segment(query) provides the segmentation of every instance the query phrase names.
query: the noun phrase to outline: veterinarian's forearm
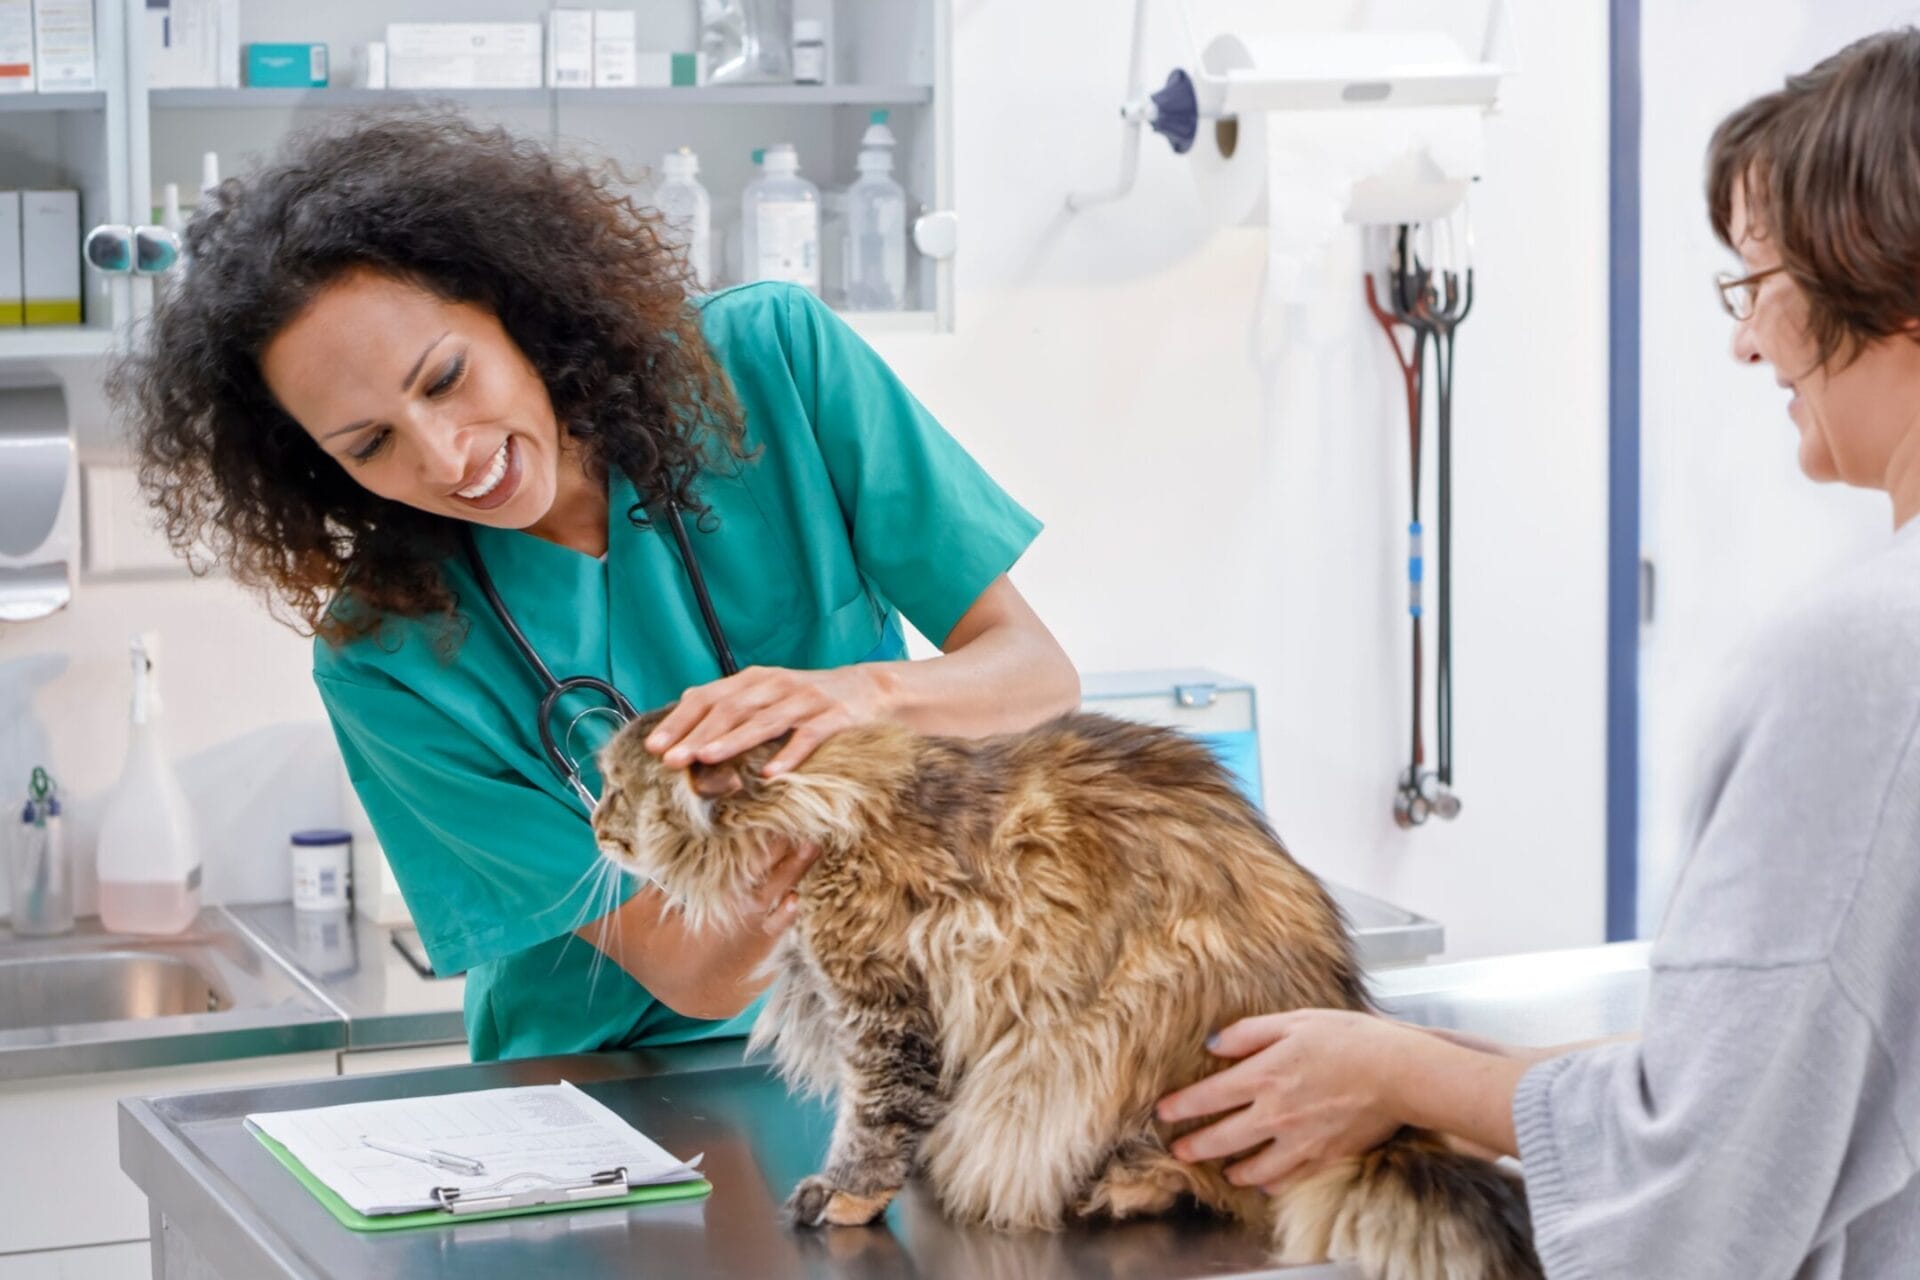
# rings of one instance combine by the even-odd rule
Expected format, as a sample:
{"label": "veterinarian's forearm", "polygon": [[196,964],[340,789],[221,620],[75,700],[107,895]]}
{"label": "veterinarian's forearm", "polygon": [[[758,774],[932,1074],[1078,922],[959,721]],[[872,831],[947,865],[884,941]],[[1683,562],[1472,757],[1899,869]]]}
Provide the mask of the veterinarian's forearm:
{"label": "veterinarian's forearm", "polygon": [[1518,1149],[1512,1114],[1513,1096],[1520,1080],[1534,1060],[1478,1051],[1436,1037],[1410,1039],[1407,1056],[1389,1067],[1389,1105],[1406,1124],[1454,1135],[1493,1151],[1517,1157]]}
{"label": "veterinarian's forearm", "polygon": [[682,1016],[711,1020],[728,1019],[743,1010],[771,981],[755,973],[776,939],[755,928],[734,934],[692,933],[683,915],[666,909],[664,897],[651,885],[603,917],[580,928],[577,933],[608,956],[656,998]]}
{"label": "veterinarian's forearm", "polygon": [[[967,636],[939,657],[920,661],[871,664],[871,669],[880,682],[890,718],[921,733],[960,736],[981,736],[1021,730],[1078,708],[1079,676],[1064,652],[1035,615],[1005,618]],[[964,617],[954,636],[960,635],[967,621]]]}

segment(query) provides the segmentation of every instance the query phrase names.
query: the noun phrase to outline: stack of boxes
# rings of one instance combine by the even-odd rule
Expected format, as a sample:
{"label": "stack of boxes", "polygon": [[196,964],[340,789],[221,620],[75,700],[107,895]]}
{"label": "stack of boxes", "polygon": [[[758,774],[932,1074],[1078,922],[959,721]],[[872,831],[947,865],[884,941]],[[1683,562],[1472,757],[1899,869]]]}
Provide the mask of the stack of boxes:
{"label": "stack of boxes", "polygon": [[538,23],[389,23],[384,52],[369,61],[384,61],[388,78],[382,86],[400,89],[510,88],[607,88],[693,86],[704,78],[701,55],[691,52],[639,52],[637,14],[631,9],[556,9],[550,13],[545,33]]}
{"label": "stack of boxes", "polygon": [[[630,8],[556,8],[549,13],[545,31],[538,22],[397,22],[386,25],[384,41],[370,42],[356,56],[355,80],[364,87],[414,90],[661,87],[698,85],[705,80],[704,55],[691,51],[644,51],[639,49],[637,12]],[[332,84],[326,43],[240,43],[240,0],[144,0],[150,88],[212,88],[235,87],[320,88]],[[65,30],[85,16],[87,81],[60,86],[92,88],[91,0],[0,0],[0,93],[32,85],[33,22],[44,9],[54,30]]]}
{"label": "stack of boxes", "polygon": [[0,0],[0,93],[92,91],[97,88],[93,0]]}
{"label": "stack of boxes", "polygon": [[74,325],[82,323],[79,196],[74,190],[32,190],[28,191],[0,191],[0,327]]}

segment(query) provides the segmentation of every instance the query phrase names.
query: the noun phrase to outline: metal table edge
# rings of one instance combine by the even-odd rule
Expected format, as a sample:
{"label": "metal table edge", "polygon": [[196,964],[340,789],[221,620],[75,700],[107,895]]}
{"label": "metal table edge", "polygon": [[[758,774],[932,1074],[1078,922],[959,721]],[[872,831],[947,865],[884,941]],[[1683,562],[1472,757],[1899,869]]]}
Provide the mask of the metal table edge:
{"label": "metal table edge", "polygon": [[[243,1266],[233,1274],[286,1276],[299,1280],[326,1280],[322,1274],[308,1265],[296,1249],[257,1214],[224,1174],[206,1164],[177,1131],[143,1098],[126,1098],[118,1101],[120,1168],[148,1199],[150,1220],[156,1227],[149,1249],[165,1250],[157,1231],[162,1220],[183,1232],[198,1255],[236,1260]],[[215,1184],[231,1189],[224,1200],[215,1193]]]}

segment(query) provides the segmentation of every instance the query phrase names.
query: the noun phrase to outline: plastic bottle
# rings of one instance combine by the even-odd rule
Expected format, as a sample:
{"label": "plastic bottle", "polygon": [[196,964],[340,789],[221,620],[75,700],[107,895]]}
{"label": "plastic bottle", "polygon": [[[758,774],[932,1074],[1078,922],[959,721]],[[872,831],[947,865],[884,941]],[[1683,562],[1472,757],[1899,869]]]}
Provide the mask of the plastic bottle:
{"label": "plastic bottle", "polygon": [[817,19],[798,19],[793,26],[792,69],[794,82],[798,84],[825,84],[827,76],[827,53],[824,38],[824,23]]}
{"label": "plastic bottle", "polygon": [[158,638],[150,634],[135,635],[131,645],[133,677],[132,724],[126,767],[108,801],[98,837],[99,914],[104,928],[116,933],[176,934],[191,926],[200,909],[201,862],[190,810],[164,748],[155,658]]}
{"label": "plastic bottle", "polygon": [[848,216],[847,307],[852,310],[897,310],[904,306],[906,287],[906,193],[892,177],[894,138],[886,124],[886,112],[876,111],[863,138],[857,164],[860,177],[848,190]]}
{"label": "plastic bottle", "polygon": [[[745,281],[743,244],[744,228],[741,216],[741,201],[729,201],[722,204],[723,213],[718,235],[722,245],[724,282],[737,284]],[[764,148],[754,148],[751,153],[752,168],[749,179],[749,185],[760,177],[764,170]]]}
{"label": "plastic bottle", "polygon": [[800,176],[797,155],[793,145],[782,143],[766,149],[763,175],[747,185],[742,195],[743,281],[788,281],[819,292],[820,199],[816,185]]}
{"label": "plastic bottle", "polygon": [[662,169],[664,178],[655,193],[654,203],[664,217],[676,245],[685,250],[697,286],[705,291],[713,286],[711,242],[711,206],[708,192],[697,179],[699,168],[697,155],[689,148],[682,147],[664,157]]}
{"label": "plastic bottle", "polygon": [[847,299],[847,267],[849,255],[848,188],[824,188],[821,199],[821,298],[832,307],[844,307]]}

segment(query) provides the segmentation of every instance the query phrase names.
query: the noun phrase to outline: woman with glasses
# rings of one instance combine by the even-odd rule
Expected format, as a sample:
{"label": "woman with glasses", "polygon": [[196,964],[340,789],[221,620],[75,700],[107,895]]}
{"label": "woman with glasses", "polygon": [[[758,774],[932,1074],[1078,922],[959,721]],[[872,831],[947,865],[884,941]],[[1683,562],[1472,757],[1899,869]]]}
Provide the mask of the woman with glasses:
{"label": "woman with glasses", "polygon": [[1638,1040],[1527,1051],[1356,1014],[1314,1010],[1251,1018],[1222,1029],[1210,1043],[1223,1069],[1161,1102],[1165,1121],[1211,1120],[1174,1145],[1182,1159],[1229,1158],[1234,1181],[1266,1187],[1365,1151],[1404,1124],[1438,1130],[1523,1161],[1538,1254],[1551,1280],[1671,1277],[1690,1280],[1920,1276],[1920,707],[1920,31],[1904,29],[1861,41],[1732,114],[1712,138],[1707,186],[1712,227],[1742,265],[1719,282],[1738,362],[1767,368],[1785,390],[1805,475],[1886,492],[1895,533],[1882,551],[1812,596],[1750,652],[1731,683],[1700,777],[1691,847],[1652,956],[1649,1004]]}
{"label": "woman with glasses", "polygon": [[[1075,669],[1006,576],[1040,527],[949,437],[865,343],[803,288],[766,282],[697,297],[656,215],[542,146],[448,116],[376,118],[303,139],[249,179],[226,182],[187,228],[188,271],[157,307],[148,341],[118,379],[144,458],[144,478],[181,550],[206,548],[315,636],[314,675],[351,775],[438,972],[467,972],[465,1022],[475,1059],[589,1051],[745,1033],[809,851],[777,848],[739,924],[699,931],[599,856],[589,823],[594,739],[607,736],[606,703],[566,701],[547,717],[536,664],[644,708],[681,701],[647,745],[676,768],[790,735],[766,768],[789,769],[831,732],[882,718],[957,736],[1017,730],[1077,704]],[[926,661],[905,661],[903,617],[944,650]]]}

